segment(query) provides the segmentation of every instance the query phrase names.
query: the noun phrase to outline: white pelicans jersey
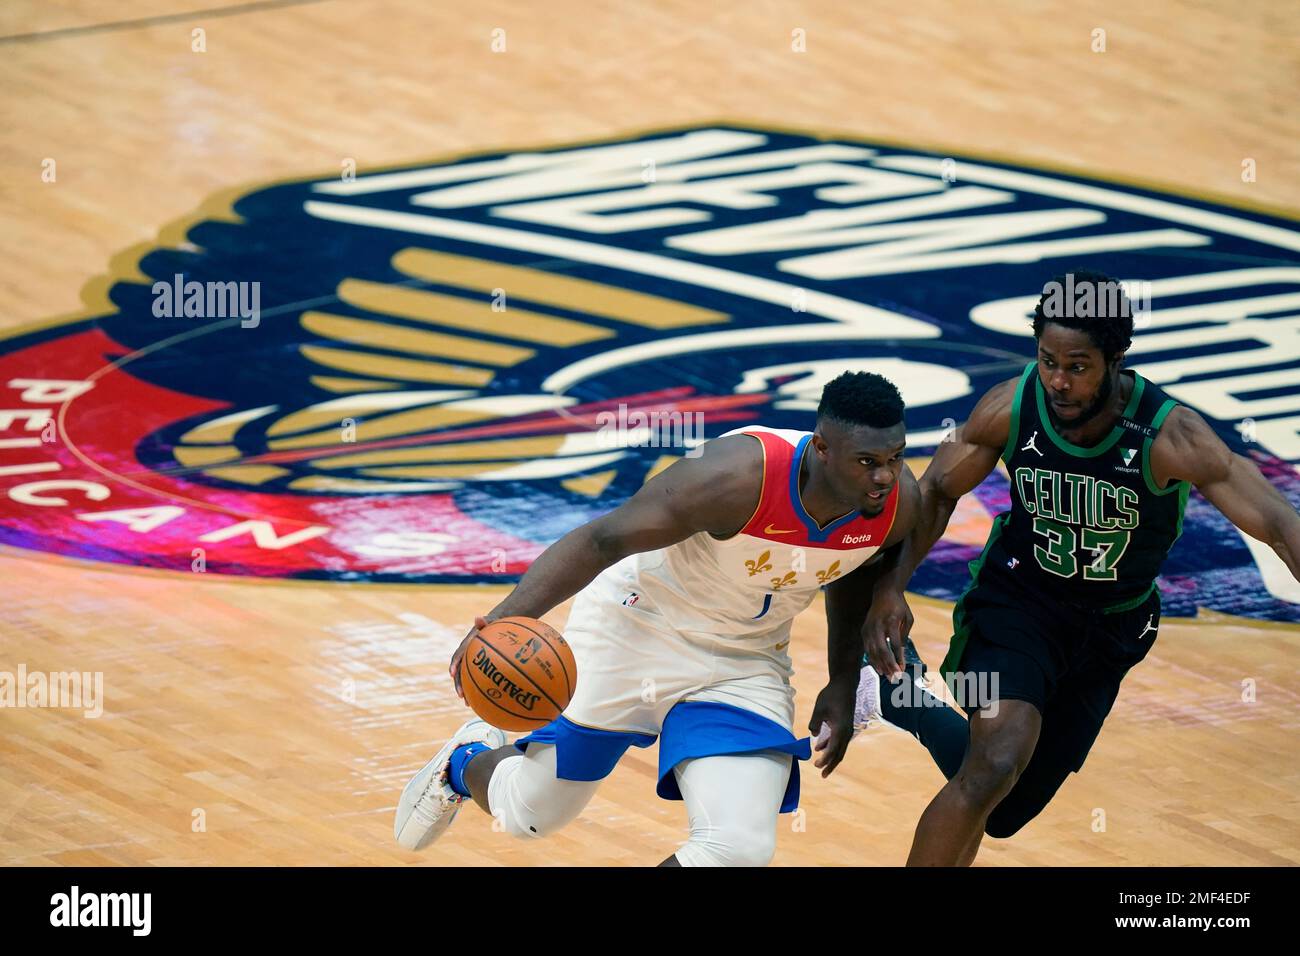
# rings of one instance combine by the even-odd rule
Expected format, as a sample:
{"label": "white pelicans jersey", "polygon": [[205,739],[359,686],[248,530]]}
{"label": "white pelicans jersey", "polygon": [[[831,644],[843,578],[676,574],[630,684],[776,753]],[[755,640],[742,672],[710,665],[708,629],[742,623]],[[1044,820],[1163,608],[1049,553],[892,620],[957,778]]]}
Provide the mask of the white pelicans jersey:
{"label": "white pelicans jersey", "polygon": [[892,489],[880,514],[869,519],[854,511],[819,527],[803,506],[799,490],[800,465],[809,453],[811,432],[749,426],[725,434],[747,434],[761,443],[764,457],[762,491],[752,516],[738,533],[721,541],[705,531],[663,549],[631,555],[603,573],[625,593],[620,603],[634,609],[641,601],[652,605],[667,624],[687,638],[701,638],[753,651],[783,651],[792,620],[813,601],[819,588],[851,573],[876,553],[891,531],[898,504],[898,485]]}

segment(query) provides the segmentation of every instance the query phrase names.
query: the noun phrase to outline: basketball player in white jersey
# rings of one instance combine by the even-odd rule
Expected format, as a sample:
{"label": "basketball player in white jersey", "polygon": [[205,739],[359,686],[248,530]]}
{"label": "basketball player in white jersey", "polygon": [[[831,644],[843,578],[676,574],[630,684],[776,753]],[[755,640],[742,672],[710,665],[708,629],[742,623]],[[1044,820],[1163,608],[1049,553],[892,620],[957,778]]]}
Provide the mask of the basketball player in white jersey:
{"label": "basketball player in white jersey", "polygon": [[[879,375],[845,372],[823,389],[814,433],[749,426],[707,442],[699,457],[682,459],[648,482],[626,504],[568,534],[542,553],[509,596],[475,624],[466,641],[488,622],[511,614],[538,618],[577,593],[564,634],[577,658],[576,694],[559,719],[507,746],[503,732],[478,719],[469,720],[406,786],[396,811],[395,836],[404,847],[420,850],[441,835],[468,796],[517,837],[546,837],[577,817],[629,746],[646,747],[659,738],[659,796],[685,800],[690,837],[663,866],[766,865],[774,855],[778,814],[798,807],[798,761],[811,757],[809,739],[796,739],[789,645],[791,622],[825,586],[830,680],[816,702],[809,730],[819,730],[817,766],[826,777],[840,761],[851,738],[865,623],[875,577],[912,525],[919,498],[915,480],[904,465],[903,403],[895,387]],[[464,642],[452,657],[451,672],[459,695]]]}

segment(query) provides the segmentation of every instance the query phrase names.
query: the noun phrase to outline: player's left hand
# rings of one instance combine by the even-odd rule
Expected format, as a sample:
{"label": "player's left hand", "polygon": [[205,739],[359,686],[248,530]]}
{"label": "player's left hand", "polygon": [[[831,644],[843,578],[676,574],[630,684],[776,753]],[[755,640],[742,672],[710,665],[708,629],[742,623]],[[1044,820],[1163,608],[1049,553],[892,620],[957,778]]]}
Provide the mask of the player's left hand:
{"label": "player's left hand", "polygon": [[452,679],[455,692],[464,703],[464,695],[461,680],[461,665],[465,651],[470,641],[488,624],[488,620],[482,616],[475,616],[474,625],[453,653],[449,667],[449,672]]}
{"label": "player's left hand", "polygon": [[904,643],[914,623],[914,618],[902,591],[886,589],[875,593],[863,627],[864,648],[870,662],[879,674],[892,681],[904,675]]}
{"label": "player's left hand", "polygon": [[814,766],[822,770],[821,776],[825,778],[836,768],[843,758],[853,734],[853,723],[858,674],[854,673],[852,681],[833,681],[824,688],[817,698],[809,725],[809,732],[815,735],[814,748],[815,753]]}

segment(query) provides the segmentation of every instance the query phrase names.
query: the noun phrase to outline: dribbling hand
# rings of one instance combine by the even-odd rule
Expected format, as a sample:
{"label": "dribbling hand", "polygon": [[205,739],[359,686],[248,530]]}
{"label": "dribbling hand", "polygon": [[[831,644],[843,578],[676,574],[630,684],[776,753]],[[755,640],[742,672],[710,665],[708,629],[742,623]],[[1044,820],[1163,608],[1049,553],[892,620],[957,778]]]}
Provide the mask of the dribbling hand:
{"label": "dribbling hand", "polygon": [[464,702],[464,694],[462,689],[460,672],[462,661],[468,642],[478,634],[479,630],[487,626],[488,620],[482,616],[475,616],[473,626],[453,653],[450,663],[449,670],[457,696]]}

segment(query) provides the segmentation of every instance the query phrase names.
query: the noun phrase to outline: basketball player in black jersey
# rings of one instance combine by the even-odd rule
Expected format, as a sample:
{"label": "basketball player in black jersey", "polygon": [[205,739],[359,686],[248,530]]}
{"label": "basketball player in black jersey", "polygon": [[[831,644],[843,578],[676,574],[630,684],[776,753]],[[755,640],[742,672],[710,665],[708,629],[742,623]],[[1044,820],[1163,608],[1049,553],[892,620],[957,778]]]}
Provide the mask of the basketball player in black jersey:
{"label": "basketball player in black jersey", "polygon": [[[1122,367],[1133,329],[1132,307],[1116,282],[1100,274],[1077,272],[1048,284],[1033,316],[1038,358],[1022,374],[987,391],[950,441],[942,443],[920,482],[922,501],[917,522],[892,565],[877,582],[864,634],[870,667],[863,669],[864,681],[879,681],[879,707],[885,718],[913,734],[928,748],[948,780],[918,821],[908,865],[970,865],[984,835],[1007,838],[1042,811],[1069,774],[1081,768],[1128,670],[1146,656],[1159,629],[1160,595],[1154,581],[1181,528],[1187,498],[1192,485],[1242,531],[1270,545],[1300,580],[1300,516],[1249,460],[1232,453],[1196,412],[1171,400],[1153,383]],[[1011,509],[998,516],[967,588],[954,608],[954,637],[941,669],[970,720],[921,689],[924,667],[906,637],[913,620],[902,593],[915,568],[942,534],[959,498],[983,482],[1001,457],[1011,479]]]}

